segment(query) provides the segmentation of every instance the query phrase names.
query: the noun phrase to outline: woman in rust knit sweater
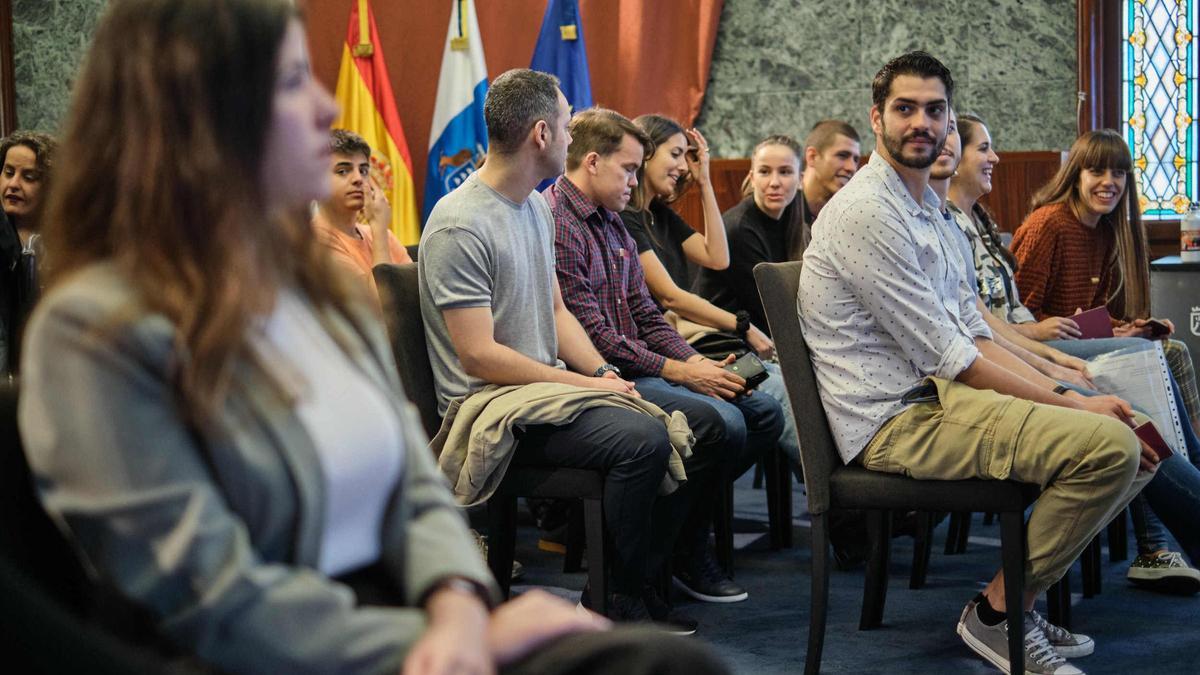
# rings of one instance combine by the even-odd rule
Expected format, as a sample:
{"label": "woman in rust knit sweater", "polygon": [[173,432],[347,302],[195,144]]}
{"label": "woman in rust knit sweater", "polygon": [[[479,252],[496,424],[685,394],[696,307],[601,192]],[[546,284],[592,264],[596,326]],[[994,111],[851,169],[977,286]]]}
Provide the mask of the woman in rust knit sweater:
{"label": "woman in rust knit sweater", "polygon": [[[1132,173],[1132,158],[1127,145],[1117,132],[1105,129],[1086,133],[1074,142],[1066,161],[1054,178],[1033,197],[1033,211],[1015,233],[1011,249],[1018,263],[1015,278],[1024,305],[1040,320],[1050,316],[1069,316],[1104,304],[1113,318],[1115,336],[1121,337],[1150,337],[1146,323],[1150,313],[1149,254]],[[1185,344],[1176,340],[1165,340],[1163,344],[1168,363],[1177,382],[1194,430],[1200,433],[1200,404],[1193,362]]]}

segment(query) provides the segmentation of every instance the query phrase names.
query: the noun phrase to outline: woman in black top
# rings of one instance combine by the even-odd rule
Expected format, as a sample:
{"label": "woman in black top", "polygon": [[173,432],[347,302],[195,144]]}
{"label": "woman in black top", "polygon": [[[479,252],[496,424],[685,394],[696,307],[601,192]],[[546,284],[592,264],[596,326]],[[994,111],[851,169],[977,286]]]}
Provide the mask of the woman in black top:
{"label": "woman in black top", "polygon": [[[770,358],[775,346],[762,330],[746,317],[726,311],[685,290],[693,285],[689,263],[708,269],[723,270],[730,264],[725,229],[710,179],[708,145],[698,130],[687,130],[671,119],[657,115],[644,115],[634,120],[652,139],[655,150],[644,162],[628,208],[621,213],[622,220],[638,245],[639,256],[650,292],[663,309],[702,326],[740,334],[761,358]],[[669,207],[693,182],[701,186],[704,221],[701,228],[692,227]]]}
{"label": "woman in black top", "polygon": [[751,169],[743,186],[744,200],[723,214],[731,255],[729,268],[722,270],[702,269],[695,285],[697,293],[725,311],[731,312],[746,311],[754,325],[768,327],[753,275],[753,267],[762,262],[780,262],[797,259],[802,255],[803,213],[797,196],[800,183],[800,145],[787,135],[772,135],[760,142],[753,151]]}

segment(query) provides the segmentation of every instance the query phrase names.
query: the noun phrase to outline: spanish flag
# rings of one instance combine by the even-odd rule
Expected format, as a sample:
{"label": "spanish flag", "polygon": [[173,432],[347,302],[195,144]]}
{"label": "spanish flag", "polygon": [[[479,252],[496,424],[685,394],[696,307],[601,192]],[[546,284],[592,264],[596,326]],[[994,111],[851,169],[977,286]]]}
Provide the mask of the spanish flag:
{"label": "spanish flag", "polygon": [[414,196],[412,162],[401,124],[380,44],[375,21],[367,0],[357,0],[351,7],[347,36],[344,44],[335,95],[341,109],[333,127],[352,131],[362,136],[372,148],[371,169],[374,180],[384,188],[392,210],[391,229],[405,245],[418,243],[420,235]]}

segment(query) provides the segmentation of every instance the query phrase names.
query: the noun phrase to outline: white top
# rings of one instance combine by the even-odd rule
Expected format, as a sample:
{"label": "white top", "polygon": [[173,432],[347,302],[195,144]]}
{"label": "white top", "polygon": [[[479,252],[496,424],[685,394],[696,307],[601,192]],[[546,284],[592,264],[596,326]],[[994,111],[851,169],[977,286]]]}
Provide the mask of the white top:
{"label": "white top", "polygon": [[952,380],[979,356],[973,338],[992,336],[977,308],[975,291],[966,281],[955,242],[950,241],[937,196],[927,186],[920,206],[910,195],[896,172],[878,152],[823,208],[812,228],[812,241],[805,252],[798,296],[799,319],[811,354],[821,397],[840,456],[848,463],[861,452],[885,422],[903,410],[902,395],[929,375]]}
{"label": "white top", "polygon": [[389,396],[358,370],[323,327],[308,305],[292,292],[282,292],[275,309],[263,326],[264,341],[300,372],[306,385],[297,403],[296,414],[311,437],[324,472],[325,506],[318,569],[329,576],[350,572],[379,560],[382,517],[403,470],[404,448],[403,435]]}

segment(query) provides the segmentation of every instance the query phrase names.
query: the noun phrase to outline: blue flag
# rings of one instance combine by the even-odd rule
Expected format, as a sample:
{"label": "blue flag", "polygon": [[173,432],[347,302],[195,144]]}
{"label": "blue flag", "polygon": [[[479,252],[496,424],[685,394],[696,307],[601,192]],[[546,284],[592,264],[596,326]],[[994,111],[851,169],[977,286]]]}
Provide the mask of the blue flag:
{"label": "blue flag", "polygon": [[473,0],[454,0],[443,56],[431,131],[423,205],[422,223],[426,221],[436,202],[459,185],[477,169],[487,151],[487,131],[482,109],[488,87],[487,74],[479,28]]}
{"label": "blue flag", "polygon": [[587,56],[577,0],[549,0],[534,52],[530,68],[557,76],[561,83],[561,88],[567,100],[576,111],[591,107],[593,104]]}

